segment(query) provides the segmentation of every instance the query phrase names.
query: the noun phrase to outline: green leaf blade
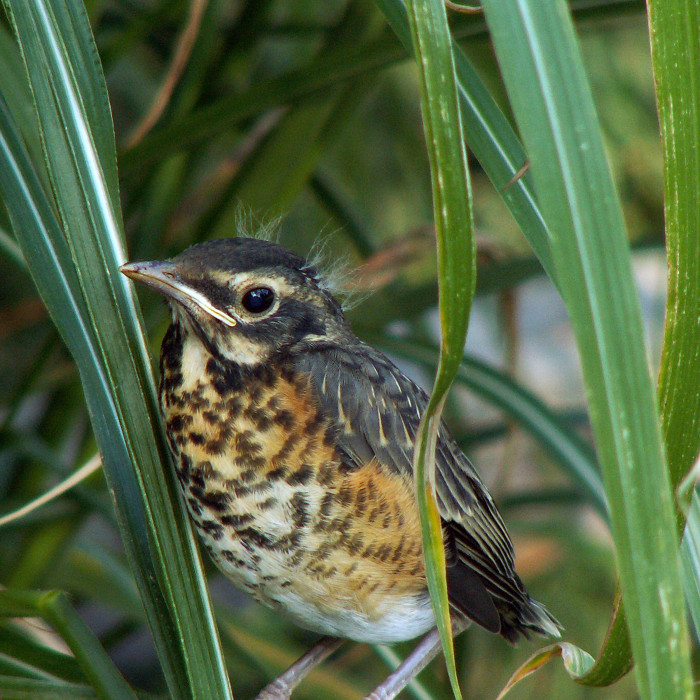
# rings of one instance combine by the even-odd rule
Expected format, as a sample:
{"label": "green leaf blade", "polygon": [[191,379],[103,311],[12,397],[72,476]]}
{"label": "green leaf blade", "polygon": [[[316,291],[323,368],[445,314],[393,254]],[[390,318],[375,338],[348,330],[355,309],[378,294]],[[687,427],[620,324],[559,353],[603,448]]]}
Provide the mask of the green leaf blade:
{"label": "green leaf blade", "polygon": [[609,502],[628,620],[642,696],[691,697],[687,631],[682,603],[677,542],[674,536],[671,491],[659,429],[659,420],[645,354],[640,309],[632,277],[622,215],[605,157],[598,122],[565,3],[500,3],[488,0],[484,4],[505,79],[530,156],[537,194],[551,232],[555,265],[580,350],[592,420]]}
{"label": "green leaf blade", "polygon": [[441,329],[440,361],[431,397],[421,422],[414,451],[414,474],[422,529],[427,580],[453,691],[461,699],[452,641],[452,626],[447,587],[442,527],[435,494],[434,461],[440,417],[446,396],[462,358],[476,275],[471,194],[457,90],[451,40],[444,5],[426,0],[415,0],[407,5],[415,58],[418,64],[421,90],[421,105],[432,180],[434,217],[438,249],[439,306]]}
{"label": "green leaf blade", "polygon": [[668,269],[668,289],[663,347],[659,380],[659,397],[663,430],[672,484],[677,498],[677,523],[682,529],[688,507],[688,521],[682,544],[683,576],[686,597],[697,636],[700,632],[700,613],[697,594],[700,589],[700,562],[698,558],[698,498],[693,489],[685,490],[680,487],[700,451],[700,348],[700,237],[700,155],[697,148],[697,135],[700,131],[700,38],[697,29],[700,18],[700,4],[693,0],[680,3],[654,0],[648,3],[652,58],[664,160],[664,206]]}
{"label": "green leaf blade", "polygon": [[[665,333],[659,380],[659,396],[664,434],[672,482],[676,487],[688,471],[700,452],[700,392],[695,390],[700,384],[700,244],[700,154],[697,147],[697,136],[700,131],[700,36],[697,30],[700,23],[700,2],[688,0],[680,3],[652,0],[649,4],[649,21],[654,72],[664,158],[664,204],[668,266],[668,295],[666,307]],[[683,509],[689,504],[686,499],[679,509],[679,523],[684,522]]]}
{"label": "green leaf blade", "polygon": [[43,592],[28,592],[5,589],[0,592],[0,611],[2,615],[41,616],[54,627],[69,646],[86,677],[92,684],[100,698],[112,700],[135,700],[136,696],[124,679],[95,636],[70,605],[64,593],[55,591]]}
{"label": "green leaf blade", "polygon": [[[113,134],[104,84],[85,11],[78,2],[26,4],[9,0],[37,107],[48,167],[66,238],[54,222],[39,231],[39,236],[23,227],[16,233],[31,265],[35,261],[26,251],[32,246],[63,249],[60,260],[54,259],[50,265],[71,272],[62,284],[75,304],[69,319],[54,315],[60,327],[76,334],[72,346],[85,348],[83,355],[77,356],[96,433],[103,455],[105,472],[114,495],[122,531],[173,697],[230,698],[230,691],[199,556],[172,471],[161,469],[169,461],[159,421],[150,363],[132,289],[116,268],[125,258],[116,176]],[[24,188],[26,209],[34,207],[33,195]],[[39,285],[51,307],[52,287]],[[35,277],[46,273],[37,267]]]}

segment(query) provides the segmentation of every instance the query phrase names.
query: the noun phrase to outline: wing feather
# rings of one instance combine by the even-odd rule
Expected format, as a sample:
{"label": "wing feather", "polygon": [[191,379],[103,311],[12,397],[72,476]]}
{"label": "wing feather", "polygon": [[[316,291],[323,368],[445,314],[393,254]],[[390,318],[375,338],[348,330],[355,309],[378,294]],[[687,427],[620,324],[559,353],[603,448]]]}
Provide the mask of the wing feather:
{"label": "wing feather", "polygon": [[[297,369],[309,375],[323,409],[341,423],[340,449],[359,467],[374,457],[386,466],[404,473],[412,473],[413,446],[422,413],[428,402],[428,395],[383,355],[369,346],[363,344],[352,352],[336,347],[323,346],[323,362],[310,351],[298,354]],[[491,567],[495,573],[507,576],[513,572],[514,557],[511,543],[502,520],[472,465],[453,440],[443,422],[439,430],[436,458],[436,489],[440,514],[446,522],[465,529],[472,536],[467,540],[458,539],[459,547],[465,542],[478,548],[483,565]]]}
{"label": "wing feather", "polygon": [[[448,581],[452,605],[489,630],[498,631],[512,643],[530,631],[558,636],[558,624],[541,605],[530,598],[514,569],[514,551],[503,521],[474,468],[441,422],[436,449],[436,492],[439,511],[444,523],[448,562]],[[295,354],[296,370],[308,375],[322,411],[337,422],[338,445],[349,467],[361,467],[374,458],[390,469],[412,475],[414,442],[423,412],[428,402],[427,394],[395,366],[384,354],[354,339],[343,347],[331,342],[314,342]]]}

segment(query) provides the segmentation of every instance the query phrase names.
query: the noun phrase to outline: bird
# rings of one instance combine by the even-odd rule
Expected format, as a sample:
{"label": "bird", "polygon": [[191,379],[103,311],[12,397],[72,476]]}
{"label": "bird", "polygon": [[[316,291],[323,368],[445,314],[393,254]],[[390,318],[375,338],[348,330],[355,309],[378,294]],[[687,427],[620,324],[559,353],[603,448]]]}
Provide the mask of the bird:
{"label": "bird", "polygon": [[[202,541],[218,568],[238,587],[302,627],[334,639],[386,644],[412,639],[436,627],[426,577],[413,473],[414,442],[429,396],[378,349],[358,339],[320,266],[270,240],[241,237],[198,243],[170,260],[125,263],[120,272],[165,296],[173,318],[161,345],[159,398],[166,436],[187,508]],[[529,595],[515,570],[513,545],[502,518],[474,467],[441,421],[435,455],[435,492],[443,530],[449,600],[454,620],[475,623],[513,643],[532,634],[560,636],[558,621]]]}

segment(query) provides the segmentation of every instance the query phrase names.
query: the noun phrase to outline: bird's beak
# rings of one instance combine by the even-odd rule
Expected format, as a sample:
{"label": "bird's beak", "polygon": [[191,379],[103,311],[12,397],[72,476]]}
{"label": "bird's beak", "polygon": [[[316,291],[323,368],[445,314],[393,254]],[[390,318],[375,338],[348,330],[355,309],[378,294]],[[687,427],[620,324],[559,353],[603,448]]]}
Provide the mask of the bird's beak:
{"label": "bird's beak", "polygon": [[194,289],[181,277],[177,265],[170,261],[148,261],[127,263],[119,267],[121,273],[133,280],[146,285],[187,308],[195,307],[231,327],[237,324],[236,320],[216,307],[200,292]]}

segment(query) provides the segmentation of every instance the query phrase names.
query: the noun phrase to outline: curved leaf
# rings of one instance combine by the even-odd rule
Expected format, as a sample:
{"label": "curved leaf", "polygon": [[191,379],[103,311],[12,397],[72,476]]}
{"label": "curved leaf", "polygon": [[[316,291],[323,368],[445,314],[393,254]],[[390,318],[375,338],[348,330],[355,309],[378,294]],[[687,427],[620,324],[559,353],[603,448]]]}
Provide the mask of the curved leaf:
{"label": "curved leaf", "polygon": [[436,502],[434,480],[434,458],[440,417],[446,396],[462,357],[471,305],[475,287],[475,248],[469,179],[455,78],[451,38],[443,3],[429,0],[414,0],[407,5],[414,53],[419,69],[422,115],[431,170],[434,216],[437,241],[441,336],[440,359],[432,393],[418,432],[414,454],[414,473],[423,537],[423,545],[428,585],[454,694],[461,699],[455,664],[450,609],[448,601],[442,526]]}

